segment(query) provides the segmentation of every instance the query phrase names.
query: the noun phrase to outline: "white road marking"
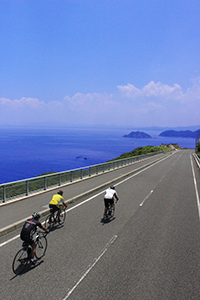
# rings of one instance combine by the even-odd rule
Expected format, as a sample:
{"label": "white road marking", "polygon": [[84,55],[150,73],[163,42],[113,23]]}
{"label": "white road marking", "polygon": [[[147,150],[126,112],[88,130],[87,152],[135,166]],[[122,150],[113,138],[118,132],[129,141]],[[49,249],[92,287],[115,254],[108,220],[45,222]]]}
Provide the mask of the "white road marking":
{"label": "white road marking", "polygon": [[147,167],[139,171],[123,180],[118,183],[115,184],[115,186],[117,186],[132,178],[133,177],[134,177],[143,172],[144,171],[145,171],[155,165],[170,157],[171,156],[168,156],[164,158],[163,159],[158,161]]}
{"label": "white road marking", "polygon": [[21,236],[19,235],[16,236],[0,244],[0,248],[1,247],[11,242]]}
{"label": "white road marking", "polygon": [[49,204],[45,204],[47,205],[43,205],[44,208],[49,208]]}
{"label": "white road marking", "polygon": [[143,206],[144,202],[148,199],[153,192],[153,190],[150,191],[150,192],[140,204],[139,206]]}
{"label": "white road marking", "polygon": [[117,236],[118,235],[114,235],[109,241],[106,245],[101,251],[100,253],[92,262],[87,268],[83,275],[81,277],[77,282],[70,290],[67,294],[65,298],[62,299],[65,300],[72,294],[72,293],[77,287],[81,282],[87,275],[92,269],[105,253],[113,242],[116,240]]}
{"label": "white road marking", "polygon": [[198,190],[196,179],[195,172],[194,173],[194,168],[193,163],[191,155],[190,158],[191,162],[193,177],[194,183],[196,196],[198,211],[199,217],[199,221],[200,219],[200,202]]}
{"label": "white road marking", "polygon": [[[114,185],[117,186],[134,177],[145,171],[150,168],[166,159],[172,156],[167,156],[162,159],[143,169],[130,176],[125,179],[121,181]],[[76,205],[66,210],[68,211],[65,212],[68,212],[86,203],[86,202],[90,201],[94,198],[104,193],[106,191],[104,190],[100,192],[87,199]],[[11,242],[19,237],[21,235],[18,235],[0,244],[0,248],[1,247]],[[44,222],[43,223],[44,225]]]}

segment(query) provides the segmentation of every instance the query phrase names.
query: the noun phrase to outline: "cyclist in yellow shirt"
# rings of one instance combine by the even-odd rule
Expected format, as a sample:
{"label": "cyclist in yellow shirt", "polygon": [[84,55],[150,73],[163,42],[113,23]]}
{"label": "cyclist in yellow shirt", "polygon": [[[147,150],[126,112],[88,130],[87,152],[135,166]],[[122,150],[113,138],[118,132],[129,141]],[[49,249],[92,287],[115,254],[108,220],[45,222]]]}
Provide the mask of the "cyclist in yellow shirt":
{"label": "cyclist in yellow shirt", "polygon": [[[64,201],[63,192],[64,191],[60,190],[56,193],[58,194],[53,195],[53,196],[50,202],[49,201],[49,206],[51,213],[52,211],[53,216],[55,212],[58,211],[58,222],[60,222],[60,206],[64,205],[65,206],[67,207],[68,206]],[[51,221],[50,219],[49,221]]]}

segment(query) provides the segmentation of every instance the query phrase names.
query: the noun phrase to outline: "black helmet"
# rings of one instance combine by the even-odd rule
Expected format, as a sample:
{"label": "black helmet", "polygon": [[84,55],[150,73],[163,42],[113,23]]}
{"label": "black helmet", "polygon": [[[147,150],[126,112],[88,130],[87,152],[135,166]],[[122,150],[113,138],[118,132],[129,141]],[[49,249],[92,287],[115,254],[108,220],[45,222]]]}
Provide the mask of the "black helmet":
{"label": "black helmet", "polygon": [[61,190],[59,190],[57,194],[60,194],[62,196],[63,195],[63,191]]}
{"label": "black helmet", "polygon": [[110,189],[115,189],[115,186],[112,185],[111,187],[110,185]]}
{"label": "black helmet", "polygon": [[40,218],[40,214],[38,212],[34,212],[32,215],[33,218],[38,220]]}

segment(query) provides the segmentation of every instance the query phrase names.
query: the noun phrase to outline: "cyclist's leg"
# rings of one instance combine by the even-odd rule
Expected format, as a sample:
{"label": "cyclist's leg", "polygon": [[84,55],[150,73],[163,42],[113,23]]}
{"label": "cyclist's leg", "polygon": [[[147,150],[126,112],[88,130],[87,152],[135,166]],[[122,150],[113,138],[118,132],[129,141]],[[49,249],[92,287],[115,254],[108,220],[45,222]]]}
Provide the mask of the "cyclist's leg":
{"label": "cyclist's leg", "polygon": [[60,222],[61,221],[60,216],[61,212],[61,208],[62,207],[58,206],[57,215],[58,222]]}
{"label": "cyclist's leg", "polygon": [[113,204],[113,199],[109,199],[109,203],[108,212],[109,217],[110,216],[112,212]]}
{"label": "cyclist's leg", "polygon": [[33,259],[34,259],[35,252],[36,246],[34,241],[31,237],[30,239],[30,236],[26,238],[26,242],[31,246],[31,253],[30,258]]}
{"label": "cyclist's leg", "polygon": [[33,261],[36,251],[36,246],[34,242],[31,246],[32,247],[31,258]]}
{"label": "cyclist's leg", "polygon": [[104,217],[107,217],[107,208],[105,206],[104,211]]}
{"label": "cyclist's leg", "polygon": [[109,207],[109,199],[104,198],[104,203],[105,207],[104,212],[104,217],[107,217],[108,213],[107,215]]}
{"label": "cyclist's leg", "polygon": [[114,199],[111,199],[110,201],[111,209],[113,209],[114,203]]}
{"label": "cyclist's leg", "polygon": [[54,212],[52,208],[50,216],[50,222],[53,222],[54,220]]}
{"label": "cyclist's leg", "polygon": [[36,247],[35,243],[32,238],[31,239],[29,235],[24,235],[21,239],[27,243],[31,246],[31,253],[30,257],[32,261],[34,258],[35,253],[36,249]]}
{"label": "cyclist's leg", "polygon": [[57,205],[51,205],[50,203],[49,207],[50,207],[52,222],[53,221],[56,223],[57,222],[55,214],[56,211],[58,211],[58,209]]}
{"label": "cyclist's leg", "polygon": [[115,204],[114,199],[112,199],[111,208],[110,216],[113,217],[114,217],[115,211]]}
{"label": "cyclist's leg", "polygon": [[60,220],[59,215],[59,208],[56,204],[54,207],[54,221],[55,223],[59,222],[59,218]]}
{"label": "cyclist's leg", "polygon": [[55,207],[54,209],[55,205],[49,204],[50,212],[49,222],[51,223],[54,219]]}
{"label": "cyclist's leg", "polygon": [[34,241],[35,240],[30,239],[28,242],[31,247],[31,251],[30,260],[32,265],[35,265],[34,256],[35,258],[36,250],[36,245]]}

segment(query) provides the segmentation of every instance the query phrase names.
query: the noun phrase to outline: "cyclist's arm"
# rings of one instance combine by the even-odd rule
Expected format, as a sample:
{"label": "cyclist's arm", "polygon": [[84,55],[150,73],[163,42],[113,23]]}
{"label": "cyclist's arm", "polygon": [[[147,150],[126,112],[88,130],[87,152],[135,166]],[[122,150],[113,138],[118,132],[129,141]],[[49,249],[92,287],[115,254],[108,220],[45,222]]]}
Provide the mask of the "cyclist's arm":
{"label": "cyclist's arm", "polygon": [[46,232],[48,233],[50,231],[45,227],[39,222],[40,223],[36,226],[38,226]]}
{"label": "cyclist's arm", "polygon": [[63,199],[63,205],[66,207],[68,207],[68,204],[65,203]]}
{"label": "cyclist's arm", "polygon": [[59,201],[58,205],[62,204],[63,205],[66,207],[68,207],[68,205],[63,201],[65,200],[61,198]]}
{"label": "cyclist's arm", "polygon": [[119,198],[116,192],[114,195],[117,201],[119,200]]}
{"label": "cyclist's arm", "polygon": [[42,226],[42,228],[47,234],[49,231],[46,227]]}

